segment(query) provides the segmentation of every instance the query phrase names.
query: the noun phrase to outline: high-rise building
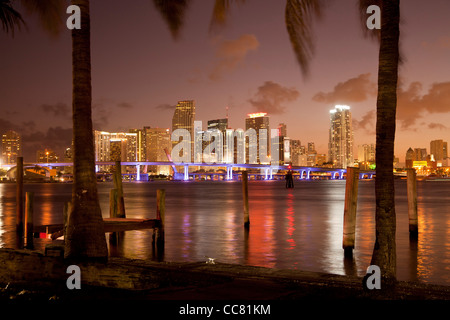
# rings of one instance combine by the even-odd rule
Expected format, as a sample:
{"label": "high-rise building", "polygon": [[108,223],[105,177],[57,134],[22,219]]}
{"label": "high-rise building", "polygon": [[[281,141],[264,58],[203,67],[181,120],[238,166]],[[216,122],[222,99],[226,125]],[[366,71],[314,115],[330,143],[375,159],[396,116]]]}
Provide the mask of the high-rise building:
{"label": "high-rise building", "polygon": [[414,161],[427,161],[427,152],[426,148],[414,148]]}
{"label": "high-rise building", "polygon": [[353,155],[353,141],[352,118],[349,106],[343,105],[336,105],[334,109],[330,110],[330,119],[329,142],[328,154],[329,162],[332,162],[334,167],[341,168],[345,168],[348,166],[352,166],[354,162]]}
{"label": "high-rise building", "polygon": [[2,163],[7,164],[13,164],[17,163],[17,157],[22,156],[22,142],[21,137],[16,131],[10,130],[2,134],[2,142],[1,146],[2,156]]}
{"label": "high-rise building", "polygon": [[358,145],[358,160],[360,163],[363,162],[368,162],[373,163],[375,162],[375,158],[376,150],[375,144],[364,144],[362,145]]}
{"label": "high-rise building", "polygon": [[[123,132],[117,133],[113,133],[94,130],[94,137],[95,160],[107,162],[112,161],[132,162],[137,160],[138,153],[137,146],[137,133],[127,133]],[[107,168],[101,165],[100,170],[106,170]]]}
{"label": "high-rise building", "polygon": [[136,153],[137,151],[136,157],[136,161],[145,161],[146,157],[146,130],[151,127],[145,127],[141,129],[129,129],[129,133],[135,133],[136,135]]}
{"label": "high-rise building", "polygon": [[444,162],[448,158],[447,149],[447,142],[446,142],[442,140],[434,140],[430,142],[430,154],[434,156],[435,161],[437,162],[437,166],[442,166]]}
{"label": "high-rise building", "polygon": [[299,166],[303,165],[300,161],[300,156],[302,155],[301,144],[300,140],[299,140],[294,139],[290,140],[290,148],[291,162],[293,166]]}
{"label": "high-rise building", "polygon": [[[193,161],[194,157],[194,132],[195,110],[195,102],[192,100],[186,100],[182,101],[178,101],[172,120],[172,132],[173,140],[172,145],[173,147],[181,142],[180,135],[176,133],[176,129],[183,129],[187,130],[190,136],[189,143],[191,147],[191,154],[190,161]],[[179,154],[178,157],[183,158],[184,154]]]}
{"label": "high-rise building", "polygon": [[[168,161],[166,150],[170,153],[171,151],[171,137],[169,128],[148,128],[146,134],[146,139],[147,145],[146,147],[147,161],[152,162]],[[157,174],[161,174],[170,175],[170,166],[150,166],[149,171]]]}
{"label": "high-rise building", "polygon": [[56,153],[53,150],[47,149],[43,150],[38,150],[36,153],[36,162],[39,163],[55,163],[59,162],[59,158]]}
{"label": "high-rise building", "polygon": [[[206,144],[211,145],[207,151],[211,151],[210,156],[214,157],[217,163],[221,163],[224,162],[224,159],[231,159],[233,154],[234,150],[228,150],[226,143],[228,124],[228,118],[221,119],[209,120],[207,125],[207,129],[210,135],[209,137],[211,142]],[[221,147],[221,150],[216,150],[212,147],[211,143],[215,146]],[[220,138],[217,134],[216,129],[220,134]],[[221,141],[216,141],[216,138],[221,139]],[[207,161],[209,159],[203,159]]]}
{"label": "high-rise building", "polygon": [[[260,159],[260,155],[270,155],[270,141],[271,139],[269,123],[269,116],[267,116],[267,113],[253,113],[248,115],[245,122],[246,126],[246,131],[248,134],[249,129],[253,129],[255,134],[249,134],[248,137],[249,137],[248,142],[246,139],[246,163],[252,163],[252,157],[256,155],[255,159],[256,163],[268,163],[267,159]],[[259,130],[266,130],[266,135],[264,136],[260,135],[264,132]],[[256,152],[256,154],[251,155],[250,152]]]}

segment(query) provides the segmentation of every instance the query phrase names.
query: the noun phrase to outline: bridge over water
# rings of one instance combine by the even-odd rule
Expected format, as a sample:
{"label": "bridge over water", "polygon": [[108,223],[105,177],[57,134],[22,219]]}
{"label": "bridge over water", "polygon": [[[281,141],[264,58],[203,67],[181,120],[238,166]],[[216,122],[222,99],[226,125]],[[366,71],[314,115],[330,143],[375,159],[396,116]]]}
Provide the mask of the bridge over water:
{"label": "bridge over water", "polygon": [[[241,164],[219,163],[178,163],[171,161],[160,161],[154,162],[143,161],[139,162],[120,162],[124,166],[131,166],[136,168],[136,172],[131,174],[125,172],[124,175],[134,175],[137,181],[148,179],[148,175],[141,173],[141,166],[171,166],[174,171],[174,180],[187,180],[199,178],[203,176],[207,176],[211,177],[216,176],[225,180],[235,180],[239,179],[241,171],[244,169],[249,171],[249,177],[254,176],[255,180],[258,177],[264,180],[272,180],[284,175],[287,170],[292,170],[295,179],[304,179],[308,180],[314,177],[319,177],[331,179],[344,179],[347,170],[343,168],[313,167],[263,164]],[[59,163],[24,163],[24,168],[32,168],[37,167],[48,168],[73,166],[73,162],[63,162]],[[191,167],[195,168],[202,167],[208,167],[222,169],[224,172],[189,172]],[[362,170],[360,173],[360,179],[372,179],[376,171],[366,171]],[[104,166],[115,166],[115,162],[97,161],[95,167]],[[13,171],[16,165],[5,165],[1,166]]]}

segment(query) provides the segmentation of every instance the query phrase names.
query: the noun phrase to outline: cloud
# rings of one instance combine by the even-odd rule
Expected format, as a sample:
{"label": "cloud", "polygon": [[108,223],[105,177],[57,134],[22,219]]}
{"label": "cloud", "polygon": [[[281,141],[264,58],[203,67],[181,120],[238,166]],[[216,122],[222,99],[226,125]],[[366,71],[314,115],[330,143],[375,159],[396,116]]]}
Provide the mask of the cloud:
{"label": "cloud", "polygon": [[429,123],[428,126],[429,129],[438,129],[443,130],[447,129],[447,126],[444,125],[439,123]]}
{"label": "cloud", "polygon": [[177,105],[171,104],[167,104],[167,103],[165,104],[159,104],[159,105],[155,107],[155,109],[164,110],[175,110],[176,106]]}
{"label": "cloud", "polygon": [[364,101],[371,97],[376,95],[377,89],[377,84],[370,80],[370,73],[366,73],[350,79],[344,82],[340,82],[334,87],[333,91],[326,93],[320,92],[313,96],[313,100],[317,102],[331,104],[346,104],[354,102],[359,102]]}
{"label": "cloud", "polygon": [[426,49],[439,49],[437,50],[444,49],[450,49],[450,36],[441,36],[434,41],[432,42],[423,41],[421,44],[422,47]]}
{"label": "cloud", "polygon": [[67,118],[71,117],[71,109],[67,104],[63,103],[57,103],[53,105],[47,104],[43,104],[39,107],[44,113],[52,115],[56,117]]}
{"label": "cloud", "polygon": [[239,66],[243,63],[246,57],[249,53],[251,51],[257,50],[259,46],[259,42],[254,34],[245,34],[234,40],[225,40],[220,43],[216,51],[216,60],[211,72],[209,74],[209,79],[213,81],[220,80],[225,74],[233,71]]}
{"label": "cloud", "polygon": [[51,127],[46,130],[48,131],[36,131],[29,133],[18,132],[22,134],[23,154],[25,161],[36,161],[36,151],[44,149],[50,149],[56,152],[59,156],[63,156],[63,152],[67,147],[71,146],[72,140],[72,128],[65,128],[59,127]]}
{"label": "cloud", "polygon": [[277,83],[270,81],[266,81],[263,85],[259,86],[257,91],[253,99],[249,99],[250,103],[256,111],[260,111],[265,112],[272,114],[281,114],[285,112],[285,107],[282,106],[286,102],[291,102],[296,100],[300,95],[299,91],[292,87],[291,88],[285,87]]}
{"label": "cloud", "polygon": [[118,108],[129,109],[133,108],[133,105],[129,103],[125,102],[120,102],[122,103],[118,103],[117,106]]}
{"label": "cloud", "polygon": [[422,83],[416,81],[411,83],[405,90],[401,85],[398,89],[398,97],[397,118],[401,123],[401,129],[411,129],[411,127],[415,125],[417,120],[422,118],[428,114],[445,113],[450,113],[450,82],[433,83],[425,94],[422,94],[423,88]]}
{"label": "cloud", "polygon": [[370,110],[359,120],[353,118],[353,123],[352,121],[353,129],[356,130],[364,130],[368,133],[370,134],[374,134],[375,133],[376,121],[376,110]]}

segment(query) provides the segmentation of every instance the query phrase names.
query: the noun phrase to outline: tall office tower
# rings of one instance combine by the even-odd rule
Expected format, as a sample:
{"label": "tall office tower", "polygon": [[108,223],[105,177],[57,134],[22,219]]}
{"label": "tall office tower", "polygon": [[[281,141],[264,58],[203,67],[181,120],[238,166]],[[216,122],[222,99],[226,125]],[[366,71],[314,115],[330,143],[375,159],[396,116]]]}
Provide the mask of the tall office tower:
{"label": "tall office tower", "polygon": [[145,161],[146,159],[146,129],[151,127],[145,127],[142,129],[129,129],[129,133],[133,133],[136,134],[136,161]]}
{"label": "tall office tower", "polygon": [[[191,147],[191,154],[190,161],[192,162],[194,158],[194,131],[195,109],[195,102],[192,100],[186,100],[182,101],[178,101],[172,120],[172,134],[174,138],[172,145],[173,147],[182,141],[178,138],[181,136],[174,132],[178,129],[185,129],[189,132],[190,136],[189,143]],[[176,155],[182,158],[183,154]]]}
{"label": "tall office tower", "polygon": [[[146,147],[147,161],[154,162],[158,162],[169,161],[166,154],[166,149],[170,155],[171,149],[171,139],[170,132],[169,128],[148,128],[146,131],[146,141],[147,145]],[[150,166],[148,171],[158,174],[163,174],[167,175],[170,174],[170,166]]]}
{"label": "tall office tower", "polygon": [[329,162],[332,162],[334,167],[339,168],[345,168],[348,166],[352,166],[354,162],[353,155],[353,141],[352,118],[349,106],[341,105],[336,105],[334,109],[330,111],[330,122],[329,137],[328,156]]}
{"label": "tall office tower", "polygon": [[16,131],[10,130],[2,134],[2,142],[1,146],[2,156],[2,163],[7,164],[13,164],[17,163],[17,157],[22,156],[22,140],[20,135]]}
{"label": "tall office tower", "polygon": [[434,155],[434,158],[438,164],[438,166],[442,166],[443,161],[447,159],[448,156],[447,151],[447,143],[442,140],[434,140],[430,142],[430,154]]}
{"label": "tall office tower", "polygon": [[286,164],[291,162],[290,138],[287,135],[287,128],[286,124],[282,123],[281,122],[278,126],[278,139],[279,161],[278,161],[280,165],[285,163]]}
{"label": "tall office tower", "polygon": [[[256,134],[249,134],[248,143],[246,138],[246,163],[252,163],[252,157],[256,156],[256,163],[268,163],[267,159],[260,159],[260,154],[266,155],[270,155],[270,143],[271,137],[269,125],[269,116],[267,116],[267,113],[253,113],[248,115],[245,122],[246,126],[246,133],[249,133],[248,129],[254,129]],[[260,136],[260,130],[264,130],[262,129],[266,129],[266,136]],[[250,152],[255,152],[256,154],[251,155]],[[260,146],[260,141],[263,142]]]}
{"label": "tall office tower", "polygon": [[[221,163],[224,162],[224,159],[230,159],[233,154],[234,150],[228,150],[228,146],[226,144],[227,133],[228,123],[228,118],[222,119],[208,120],[207,127],[208,135],[207,139],[209,138],[210,142],[206,142],[206,146],[210,147],[205,151],[211,151],[209,155],[213,156],[217,163]],[[219,146],[222,145],[222,150],[215,150],[215,146]],[[216,130],[220,131],[220,138],[218,135]],[[222,140],[220,141],[216,141],[216,137]]]}
{"label": "tall office tower", "polygon": [[427,159],[427,153],[426,148],[414,148],[414,161],[426,161]]}
{"label": "tall office tower", "polygon": [[36,162],[39,163],[55,163],[59,162],[59,158],[56,153],[53,150],[47,149],[43,150],[38,150],[36,153]]}
{"label": "tall office tower", "polygon": [[207,125],[207,129],[217,129],[221,131],[223,133],[225,133],[227,128],[228,128],[228,120],[226,117],[225,119],[221,119],[209,120]]}
{"label": "tall office tower", "polygon": [[300,156],[302,153],[301,148],[301,144],[300,140],[299,140],[294,139],[290,140],[290,147],[291,159],[292,165],[296,166],[300,166]]}
{"label": "tall office tower", "polygon": [[287,128],[286,124],[282,123],[281,122],[278,126],[279,134],[280,136],[285,137],[287,136]]}
{"label": "tall office tower", "polygon": [[375,163],[375,159],[376,149],[375,144],[364,144],[362,145],[358,145],[358,160],[360,163],[365,162]]}
{"label": "tall office tower", "polygon": [[[137,161],[137,133],[113,133],[94,130],[94,137],[95,160],[107,162],[113,161],[132,162]],[[111,169],[107,166],[99,166],[98,170],[106,170]]]}

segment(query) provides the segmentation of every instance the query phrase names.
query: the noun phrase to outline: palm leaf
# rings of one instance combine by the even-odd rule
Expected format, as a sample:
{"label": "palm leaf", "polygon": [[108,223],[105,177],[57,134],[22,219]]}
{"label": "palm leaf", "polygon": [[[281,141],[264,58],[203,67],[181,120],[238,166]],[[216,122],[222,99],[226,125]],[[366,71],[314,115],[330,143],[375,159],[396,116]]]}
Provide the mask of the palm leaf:
{"label": "palm leaf", "polygon": [[216,0],[214,6],[210,24],[210,32],[218,28],[220,28],[226,25],[227,19],[232,2],[240,3],[244,3],[246,1],[244,0]]}
{"label": "palm leaf", "polygon": [[152,0],[156,8],[161,14],[164,19],[168,25],[172,35],[174,39],[178,38],[180,30],[184,23],[185,15],[186,12],[191,0]]}
{"label": "palm leaf", "polygon": [[63,25],[63,18],[65,14],[66,4],[65,0],[20,0],[22,6],[24,7],[28,14],[37,14],[39,18],[40,22],[44,29],[52,35],[57,36],[61,30],[61,26]]}
{"label": "palm leaf", "polygon": [[7,33],[11,32],[12,36],[14,36],[14,29],[16,26],[19,30],[22,25],[25,26],[25,23],[20,13],[15,10],[11,5],[10,0],[0,0],[0,22],[1,20],[3,30]]}
{"label": "palm leaf", "polygon": [[309,71],[309,64],[314,52],[314,42],[312,36],[312,22],[313,18],[320,18],[321,16],[322,8],[324,4],[321,0],[287,0],[285,11],[285,21],[291,44],[298,62],[304,75],[307,75]]}

